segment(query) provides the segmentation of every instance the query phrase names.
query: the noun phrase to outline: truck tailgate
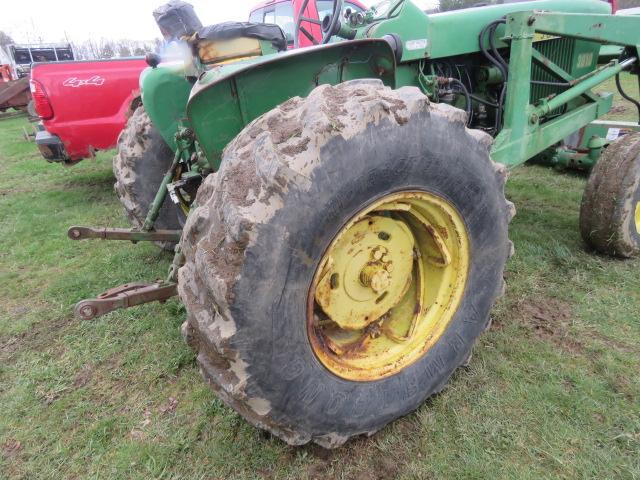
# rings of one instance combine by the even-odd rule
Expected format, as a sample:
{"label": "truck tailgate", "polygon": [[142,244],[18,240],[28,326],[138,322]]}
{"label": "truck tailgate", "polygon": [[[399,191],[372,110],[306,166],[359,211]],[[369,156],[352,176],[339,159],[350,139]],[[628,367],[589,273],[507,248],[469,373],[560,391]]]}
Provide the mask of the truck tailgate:
{"label": "truck tailgate", "polygon": [[32,80],[39,82],[49,100],[53,113],[53,117],[43,120],[44,126],[49,133],[60,138],[69,159],[73,161],[92,156],[94,151],[112,148],[126,121],[126,113],[132,100],[139,95],[139,75],[147,65],[142,57],[107,60],[34,64],[31,74]]}

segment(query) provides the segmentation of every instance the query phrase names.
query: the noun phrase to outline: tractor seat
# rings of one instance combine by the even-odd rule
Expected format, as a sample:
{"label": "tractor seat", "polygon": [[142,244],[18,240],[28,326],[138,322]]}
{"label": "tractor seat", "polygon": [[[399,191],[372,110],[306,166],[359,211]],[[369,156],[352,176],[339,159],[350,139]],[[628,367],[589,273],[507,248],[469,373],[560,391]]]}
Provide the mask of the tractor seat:
{"label": "tractor seat", "polygon": [[192,40],[194,44],[201,62],[206,65],[230,63],[249,58],[282,51],[287,49],[286,38],[282,30],[278,25],[272,24],[241,22],[227,22],[204,27],[197,32]]}

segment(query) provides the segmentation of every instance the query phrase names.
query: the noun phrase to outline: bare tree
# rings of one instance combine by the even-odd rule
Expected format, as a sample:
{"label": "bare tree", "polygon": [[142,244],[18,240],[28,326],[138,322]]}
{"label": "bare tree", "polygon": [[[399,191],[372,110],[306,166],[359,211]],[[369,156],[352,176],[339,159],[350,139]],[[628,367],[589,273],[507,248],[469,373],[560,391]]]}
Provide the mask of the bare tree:
{"label": "bare tree", "polygon": [[11,44],[15,43],[11,36],[4,32],[5,31],[0,31],[0,47],[5,47]]}
{"label": "bare tree", "polygon": [[117,50],[119,57],[127,57],[131,56],[131,50],[129,46],[123,41],[119,41],[121,42],[116,42],[117,48]]}

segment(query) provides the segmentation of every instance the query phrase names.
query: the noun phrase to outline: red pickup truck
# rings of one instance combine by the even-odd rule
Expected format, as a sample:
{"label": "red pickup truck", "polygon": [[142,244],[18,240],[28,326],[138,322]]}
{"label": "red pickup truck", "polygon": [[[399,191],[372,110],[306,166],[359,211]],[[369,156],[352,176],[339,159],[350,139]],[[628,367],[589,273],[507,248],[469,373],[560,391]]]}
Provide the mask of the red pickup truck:
{"label": "red pickup truck", "polygon": [[[134,112],[139,103],[139,75],[147,65],[142,57],[110,60],[49,63],[34,64],[31,73],[31,90],[36,111],[42,120],[44,129],[36,133],[36,143],[41,153],[48,161],[72,164],[84,158],[93,157],[96,151],[109,149],[115,146],[129,115]],[[293,48],[293,37],[298,13],[304,0],[269,0],[256,5],[251,11],[248,21],[256,23],[274,23],[280,26],[285,33],[289,44],[289,48]],[[305,12],[306,17],[316,20],[324,18],[333,9],[333,0],[316,0],[310,2]],[[303,25],[311,37],[318,41],[322,38],[320,27],[314,23],[304,22]],[[344,10],[362,11],[365,7],[357,0],[346,0]],[[311,45],[313,41],[301,32],[298,40],[301,47]]]}
{"label": "red pickup truck", "polygon": [[139,86],[138,79],[141,72],[147,65],[143,58],[128,58],[124,59],[34,64],[31,73],[31,91],[36,110],[42,121],[44,129],[36,133],[36,143],[42,154],[47,160],[68,163],[74,163],[84,158],[93,157],[96,151],[109,149],[114,146],[125,123],[129,109],[135,106],[133,101],[139,97]]}

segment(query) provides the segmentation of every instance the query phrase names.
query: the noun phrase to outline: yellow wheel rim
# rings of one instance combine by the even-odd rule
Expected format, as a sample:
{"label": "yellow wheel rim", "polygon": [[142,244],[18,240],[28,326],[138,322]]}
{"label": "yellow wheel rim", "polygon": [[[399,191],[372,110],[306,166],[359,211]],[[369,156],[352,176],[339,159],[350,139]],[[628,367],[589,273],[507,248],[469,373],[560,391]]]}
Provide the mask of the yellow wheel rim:
{"label": "yellow wheel rim", "polygon": [[637,232],[640,234],[640,203],[639,201],[636,205],[635,212],[635,224]]}
{"label": "yellow wheel rim", "polygon": [[324,366],[339,377],[354,381],[372,381],[395,374],[421,358],[439,339],[451,321],[460,304],[468,277],[470,252],[468,235],[460,214],[447,200],[435,194],[411,191],[388,195],[361,211],[342,228],[325,253],[317,268],[308,298],[307,325],[309,339],[315,355]]}

